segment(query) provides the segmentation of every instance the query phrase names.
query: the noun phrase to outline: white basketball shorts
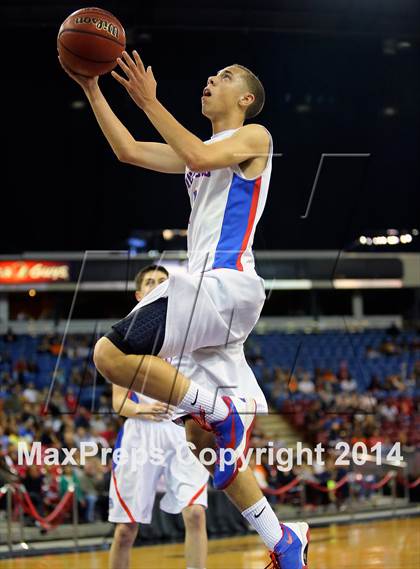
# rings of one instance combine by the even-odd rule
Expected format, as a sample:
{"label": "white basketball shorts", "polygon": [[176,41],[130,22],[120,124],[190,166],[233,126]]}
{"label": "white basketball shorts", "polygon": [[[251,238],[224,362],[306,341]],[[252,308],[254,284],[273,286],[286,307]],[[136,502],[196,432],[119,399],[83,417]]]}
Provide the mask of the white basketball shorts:
{"label": "white basketball shorts", "polygon": [[[167,513],[177,514],[190,505],[197,504],[207,507],[207,487],[209,473],[193,454],[186,442],[185,429],[171,421],[155,422],[129,417],[125,422],[118,435],[115,447],[109,494],[109,521],[116,523],[130,523],[138,522],[146,524],[151,522],[153,506],[162,475],[165,483],[166,491],[160,503],[160,508]],[[115,449],[122,449],[116,454]]]}
{"label": "white basketball shorts", "polygon": [[182,273],[173,275],[166,281],[157,287],[138,303],[131,313],[162,297],[168,297],[165,337],[159,356],[163,358],[170,358],[172,364],[176,367],[182,354],[180,371],[190,379],[217,393],[253,398],[257,401],[257,413],[266,413],[268,409],[266,399],[255,377],[244,356],[243,344],[257,322],[265,300],[264,282],[257,274],[245,273],[229,269],[215,269],[199,275]]}

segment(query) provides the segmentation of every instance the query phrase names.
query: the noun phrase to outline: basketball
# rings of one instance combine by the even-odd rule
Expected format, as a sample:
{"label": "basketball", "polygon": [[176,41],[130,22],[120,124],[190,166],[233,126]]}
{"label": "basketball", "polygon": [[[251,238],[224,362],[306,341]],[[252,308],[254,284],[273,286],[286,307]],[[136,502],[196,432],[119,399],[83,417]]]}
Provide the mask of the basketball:
{"label": "basketball", "polygon": [[67,17],[60,27],[57,39],[57,46],[60,57],[65,66],[75,73],[83,76],[92,77],[105,74],[112,70],[117,64],[116,59],[121,56],[126,44],[125,30],[117,18],[109,12],[98,8],[84,8],[74,12]]}

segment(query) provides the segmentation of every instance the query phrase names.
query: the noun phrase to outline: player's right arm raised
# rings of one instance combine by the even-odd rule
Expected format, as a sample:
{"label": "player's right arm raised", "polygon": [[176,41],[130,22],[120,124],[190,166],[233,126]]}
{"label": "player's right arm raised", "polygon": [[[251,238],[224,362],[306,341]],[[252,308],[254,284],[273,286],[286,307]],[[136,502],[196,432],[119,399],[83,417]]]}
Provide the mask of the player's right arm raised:
{"label": "player's right arm raised", "polygon": [[118,159],[122,162],[164,173],[185,173],[185,163],[167,143],[146,142],[136,141],[128,130],[117,117],[112,110],[101,91],[98,84],[98,77],[88,78],[73,73],[60,61],[61,65],[68,75],[82,87],[87,97],[101,129]]}

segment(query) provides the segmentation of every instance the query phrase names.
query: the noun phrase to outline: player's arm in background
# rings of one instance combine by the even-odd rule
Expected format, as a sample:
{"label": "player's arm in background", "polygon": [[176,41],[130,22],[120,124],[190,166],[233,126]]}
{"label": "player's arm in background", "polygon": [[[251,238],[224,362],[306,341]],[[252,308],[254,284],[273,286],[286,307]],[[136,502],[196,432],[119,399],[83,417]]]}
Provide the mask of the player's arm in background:
{"label": "player's arm in background", "polygon": [[149,403],[136,403],[129,398],[127,389],[113,384],[112,387],[112,405],[115,412],[127,418],[137,418],[145,420],[157,421],[158,422],[163,420],[169,418],[168,410],[168,406],[161,402]]}
{"label": "player's arm in background", "polygon": [[146,142],[136,141],[128,130],[117,117],[112,110],[101,91],[98,82],[98,78],[86,78],[72,73],[60,62],[65,72],[82,87],[86,95],[101,129],[118,159],[122,162],[165,173],[185,173],[185,163],[170,145],[164,143]]}

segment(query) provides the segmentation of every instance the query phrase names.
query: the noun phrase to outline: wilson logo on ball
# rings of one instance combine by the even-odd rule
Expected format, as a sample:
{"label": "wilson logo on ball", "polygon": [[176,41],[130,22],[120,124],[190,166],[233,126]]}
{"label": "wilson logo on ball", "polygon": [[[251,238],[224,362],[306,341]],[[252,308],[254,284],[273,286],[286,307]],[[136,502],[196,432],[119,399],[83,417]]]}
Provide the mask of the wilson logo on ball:
{"label": "wilson logo on ball", "polygon": [[75,24],[93,24],[99,30],[103,30],[107,32],[113,36],[118,39],[119,33],[118,27],[111,23],[104,20],[93,17],[75,17]]}
{"label": "wilson logo on ball", "polygon": [[111,12],[97,8],[92,7],[81,9],[71,14],[65,19],[60,28],[57,39],[57,46],[60,58],[64,66],[74,73],[87,77],[94,77],[110,72],[117,64],[117,58],[121,56],[126,44],[125,30],[121,23]]}

